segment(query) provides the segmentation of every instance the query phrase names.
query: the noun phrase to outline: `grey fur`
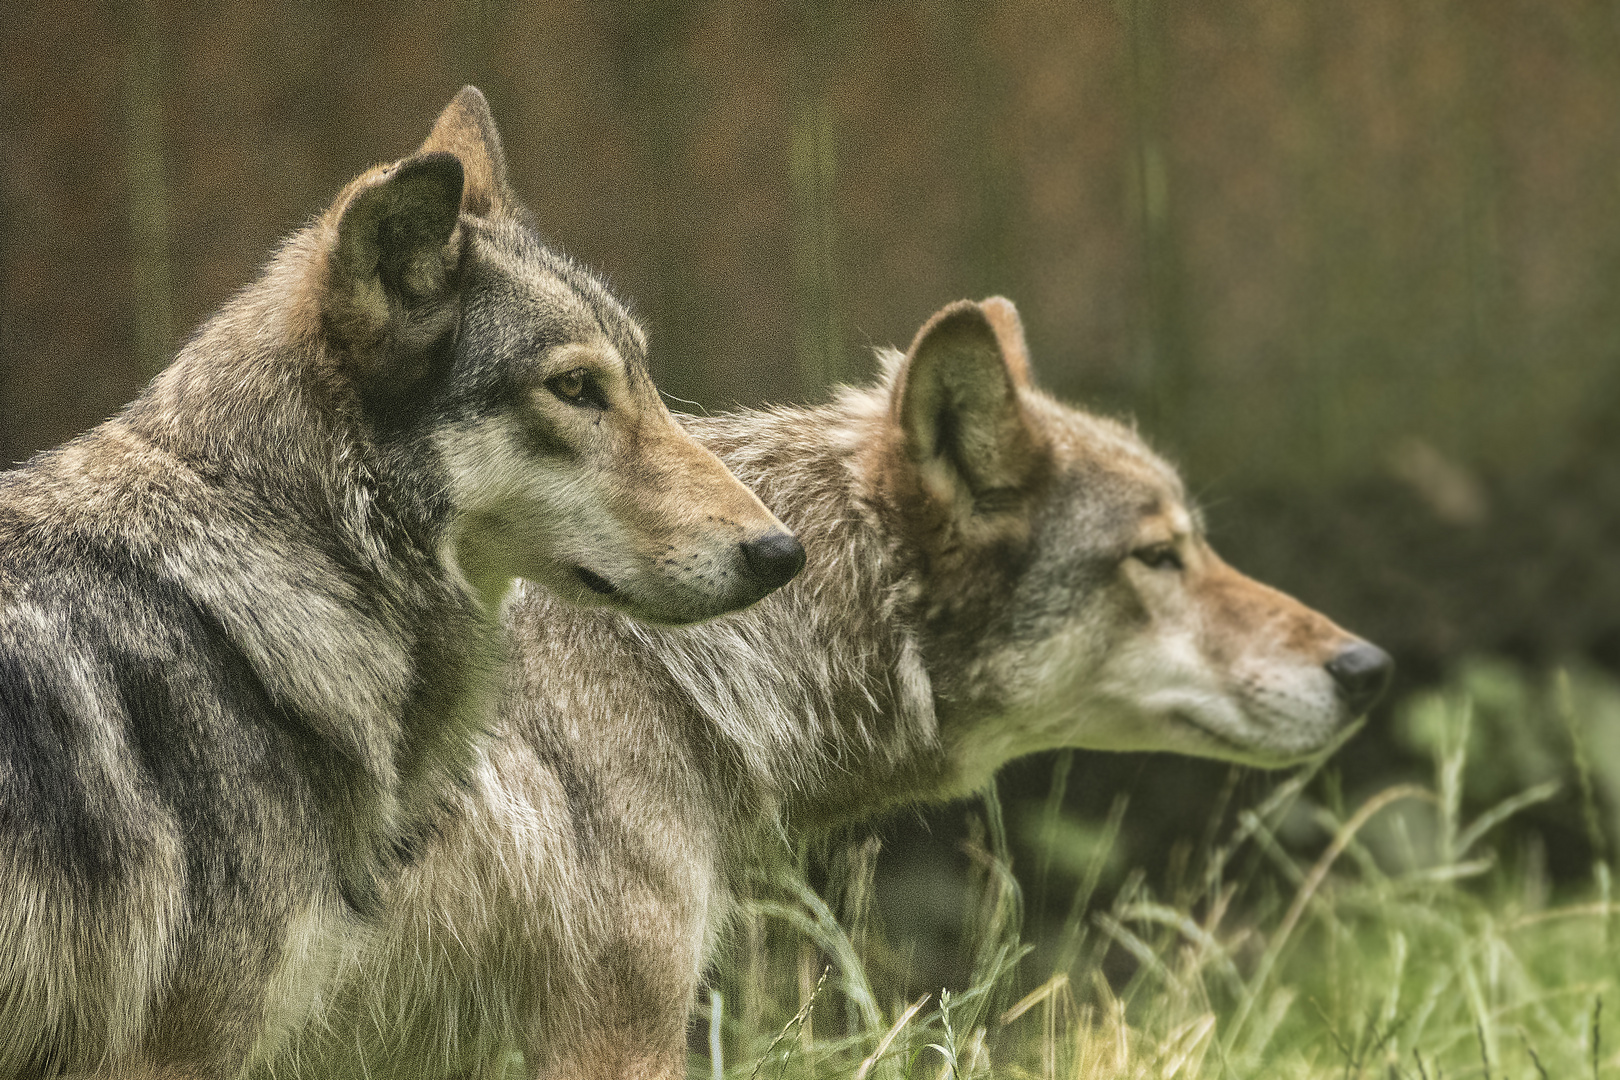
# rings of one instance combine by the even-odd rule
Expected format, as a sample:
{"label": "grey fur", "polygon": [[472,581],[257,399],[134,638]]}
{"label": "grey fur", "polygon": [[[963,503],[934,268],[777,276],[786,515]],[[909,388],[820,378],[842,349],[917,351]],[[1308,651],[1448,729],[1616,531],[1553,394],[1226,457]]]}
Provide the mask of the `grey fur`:
{"label": "grey fur", "polygon": [[[1125,426],[1062,406],[1029,386],[1021,332],[1010,304],[995,300],[949,307],[924,328],[907,357],[888,356],[885,379],[818,409],[770,409],[686,422],[801,535],[811,560],[800,580],[750,610],[691,628],[648,628],[617,617],[569,613],[530,589],[510,609],[515,654],[499,730],[435,840],[389,902],[385,934],[354,960],[327,1024],[282,1061],[277,1075],[493,1076],[516,1048],[540,1077],[682,1077],[687,1011],[749,869],[779,844],[905,803],[967,794],[1011,757],[1052,746],[1149,746],[1278,764],[1320,747],[1352,713],[1322,664],[1359,642],[1323,617],[1225,567],[1202,540],[1175,473]],[[1138,670],[1154,649],[1174,650],[1190,634],[1203,661]]]}
{"label": "grey fur", "polygon": [[779,523],[667,414],[646,374],[643,333],[596,278],[539,243],[505,186],[503,156],[482,96],[469,87],[452,102],[417,155],[365,173],[275,255],[263,275],[207,323],[137,401],[97,429],[0,477],[0,1076],[236,1076],[311,1019],[334,972],[375,933],[381,895],[474,768],[504,650],[497,605],[516,574],[549,582],[570,599],[673,624],[736,609],[775,587],[752,570],[745,545],[759,536],[788,551]]}

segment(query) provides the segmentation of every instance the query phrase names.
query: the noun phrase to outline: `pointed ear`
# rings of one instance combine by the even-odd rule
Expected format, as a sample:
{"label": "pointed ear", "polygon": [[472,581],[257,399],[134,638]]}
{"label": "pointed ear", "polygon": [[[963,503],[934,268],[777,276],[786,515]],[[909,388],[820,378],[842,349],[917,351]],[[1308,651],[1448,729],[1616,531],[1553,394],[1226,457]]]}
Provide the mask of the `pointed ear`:
{"label": "pointed ear", "polygon": [[1027,345],[1020,317],[1013,302],[999,295],[982,301],[980,305],[995,334],[1010,377],[1016,387],[1023,389],[1032,385]]}
{"label": "pointed ear", "polygon": [[981,304],[963,300],[938,311],[918,332],[900,368],[891,404],[891,426],[926,491],[937,501],[948,503],[967,495],[967,508],[987,511],[1006,505],[1032,482],[1044,460],[1044,451],[1025,415],[1018,391],[1028,385],[1028,365],[1021,324],[1011,303],[998,298]]}
{"label": "pointed ear", "polygon": [[368,385],[408,385],[427,368],[437,347],[453,338],[459,315],[459,280],[462,243],[458,226],[464,178],[462,163],[448,152],[415,156],[363,177],[342,210],[328,256],[321,298],[323,323],[330,342],[349,358],[353,376],[364,390]]}
{"label": "pointed ear", "polygon": [[484,217],[493,217],[511,209],[514,203],[507,181],[504,151],[487,100],[477,88],[469,85],[462,88],[440,115],[418,153],[446,152],[453,154],[461,161],[465,174],[462,208],[465,212]]}

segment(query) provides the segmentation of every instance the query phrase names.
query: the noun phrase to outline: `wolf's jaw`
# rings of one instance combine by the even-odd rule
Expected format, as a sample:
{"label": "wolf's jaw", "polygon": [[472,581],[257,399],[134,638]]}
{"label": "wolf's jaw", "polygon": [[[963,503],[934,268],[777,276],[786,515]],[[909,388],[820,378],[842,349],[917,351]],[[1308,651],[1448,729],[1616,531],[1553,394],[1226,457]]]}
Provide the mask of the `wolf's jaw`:
{"label": "wolf's jaw", "polygon": [[1202,756],[1257,768],[1274,769],[1297,763],[1302,758],[1268,752],[1251,744],[1246,744],[1203,723],[1190,713],[1178,711],[1170,714],[1169,721],[1182,726],[1213,745],[1203,752]]}

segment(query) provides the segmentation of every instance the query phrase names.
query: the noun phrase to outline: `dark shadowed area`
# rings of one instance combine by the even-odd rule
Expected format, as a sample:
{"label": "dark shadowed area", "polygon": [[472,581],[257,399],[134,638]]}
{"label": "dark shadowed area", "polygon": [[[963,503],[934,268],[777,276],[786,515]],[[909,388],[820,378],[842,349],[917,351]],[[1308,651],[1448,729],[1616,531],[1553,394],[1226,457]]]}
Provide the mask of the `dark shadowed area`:
{"label": "dark shadowed area", "polygon": [[[1440,681],[1469,656],[1620,665],[1620,303],[1620,22],[1608,0],[1380,0],[947,4],[550,2],[183,4],[13,1],[0,29],[0,462],[15,463],[96,423],[126,402],[208,314],[255,273],[273,247],[366,165],[410,152],[460,84],[481,85],[503,130],[515,186],[550,240],[607,274],[648,325],[662,389],[703,409],[821,398],[829,384],[870,374],[870,345],[901,344],[946,301],[1002,293],[1020,305],[1040,382],[1069,400],[1128,415],[1181,466],[1227,559],[1381,643],[1400,661],[1402,690]],[[1126,832],[1150,873],[1172,873],[1175,839],[1201,837],[1228,775],[1224,767],[1137,757],[1080,756],[1065,796],[1092,821],[1121,789],[1133,792]],[[963,815],[960,808],[886,827],[897,896],[945,896]],[[1381,713],[1342,759],[1345,788],[1365,790],[1415,767]],[[1047,798],[1052,764],[1042,759],[1010,770],[1000,787],[1021,857],[1019,815]],[[1551,860],[1586,865],[1573,801],[1544,809]],[[920,927],[955,919],[946,913],[914,912]]]}

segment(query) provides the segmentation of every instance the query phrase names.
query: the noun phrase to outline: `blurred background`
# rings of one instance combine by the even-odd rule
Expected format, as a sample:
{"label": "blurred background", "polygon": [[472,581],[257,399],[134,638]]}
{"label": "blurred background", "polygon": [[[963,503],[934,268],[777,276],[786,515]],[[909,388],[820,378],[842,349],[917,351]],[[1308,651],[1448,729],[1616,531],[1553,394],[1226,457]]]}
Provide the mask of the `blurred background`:
{"label": "blurred background", "polygon": [[[0,462],[15,463],[98,422],[135,394],[192,330],[358,170],[410,151],[464,81],[483,87],[501,125],[515,182],[549,239],[608,275],[650,327],[661,387],[704,408],[821,399],[830,383],[867,377],[872,345],[904,344],[929,313],[954,298],[1007,294],[1023,313],[1040,381],[1071,402],[1133,417],[1185,471],[1226,557],[1394,651],[1403,673],[1396,698],[1461,680],[1540,702],[1554,666],[1573,663],[1589,682],[1620,665],[1620,303],[1620,16],[1611,0],[1238,0],[1198,5],[1142,0],[780,4],[467,0],[450,4],[283,0],[273,5],[9,0],[0,35]],[[1074,849],[1122,792],[1128,860],[1170,874],[1170,852],[1271,781],[1217,766],[1152,757],[1079,755],[1061,766]],[[949,937],[976,809],[958,806],[883,823],[877,894],[918,943]],[[1389,705],[1339,758],[1337,784],[1364,791],[1428,765],[1424,743]],[[1013,767],[999,785],[1027,894],[1039,894],[1060,856],[1038,855],[1029,823],[1054,790],[1052,758]],[[1530,815],[1552,871],[1584,872],[1598,843],[1570,796]],[[1510,739],[1567,741],[1567,730],[1529,706],[1501,711],[1512,778],[1541,760]],[[1613,806],[1620,770],[1597,768],[1597,798]],[[1607,711],[1594,746],[1620,721]]]}

